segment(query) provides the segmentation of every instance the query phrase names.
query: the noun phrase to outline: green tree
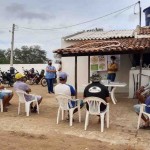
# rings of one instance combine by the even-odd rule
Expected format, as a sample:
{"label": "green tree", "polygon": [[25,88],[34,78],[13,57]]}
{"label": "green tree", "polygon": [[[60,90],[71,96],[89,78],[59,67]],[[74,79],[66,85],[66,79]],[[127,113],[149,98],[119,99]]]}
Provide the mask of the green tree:
{"label": "green tree", "polygon": [[21,64],[30,64],[45,63],[47,60],[46,56],[46,52],[45,50],[41,50],[41,47],[37,45],[35,46],[29,46],[31,47],[26,46],[22,46],[21,49],[17,49],[17,47],[14,51],[14,63]]}
{"label": "green tree", "polygon": [[9,63],[9,59],[7,59],[6,54],[6,50],[0,50],[0,64],[8,64]]}

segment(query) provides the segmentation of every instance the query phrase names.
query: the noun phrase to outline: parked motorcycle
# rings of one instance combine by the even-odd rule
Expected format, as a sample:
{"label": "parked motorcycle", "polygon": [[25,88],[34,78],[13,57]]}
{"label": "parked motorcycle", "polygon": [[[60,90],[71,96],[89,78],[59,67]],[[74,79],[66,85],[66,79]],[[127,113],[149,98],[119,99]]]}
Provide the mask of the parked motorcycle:
{"label": "parked motorcycle", "polygon": [[31,83],[33,79],[36,75],[35,71],[34,73],[34,68],[29,69],[31,70],[24,69],[24,67],[22,67],[24,75],[25,75],[24,79],[25,83],[28,79],[30,84]]}
{"label": "parked motorcycle", "polygon": [[34,78],[32,78],[31,82],[28,84],[32,84],[30,85],[37,83],[35,84],[39,84],[39,83],[44,76],[45,71],[43,70],[42,69],[39,75],[39,73],[36,69],[36,72]]}
{"label": "parked motorcycle", "polygon": [[6,84],[12,87],[15,81],[15,73],[13,74],[10,73],[10,70],[6,71],[8,72],[1,71],[1,68],[0,70],[0,83],[5,84]]}

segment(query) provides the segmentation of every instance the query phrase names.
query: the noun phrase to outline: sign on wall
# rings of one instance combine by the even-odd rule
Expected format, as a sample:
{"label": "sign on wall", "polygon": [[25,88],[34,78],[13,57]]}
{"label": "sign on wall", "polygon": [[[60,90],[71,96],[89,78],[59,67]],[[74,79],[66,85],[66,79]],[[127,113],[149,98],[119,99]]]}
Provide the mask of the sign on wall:
{"label": "sign on wall", "polygon": [[92,72],[95,71],[107,71],[107,56],[106,55],[102,55],[100,56],[91,56],[90,59],[90,64],[91,62],[90,67]]}

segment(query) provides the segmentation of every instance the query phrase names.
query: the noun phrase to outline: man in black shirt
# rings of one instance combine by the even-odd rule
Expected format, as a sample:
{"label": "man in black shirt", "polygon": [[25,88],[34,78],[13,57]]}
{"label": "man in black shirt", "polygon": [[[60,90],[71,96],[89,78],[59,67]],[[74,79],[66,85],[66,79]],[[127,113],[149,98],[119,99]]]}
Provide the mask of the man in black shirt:
{"label": "man in black shirt", "polygon": [[[84,91],[84,98],[89,97],[97,97],[101,98],[106,102],[108,102],[110,98],[109,96],[109,92],[107,88],[102,84],[100,83],[101,77],[99,74],[100,73],[94,72],[92,75],[91,79],[92,83],[87,86]],[[100,106],[100,110],[103,111],[106,109],[106,105],[102,104]],[[89,110],[89,107],[87,103],[86,108],[87,106],[87,110]]]}

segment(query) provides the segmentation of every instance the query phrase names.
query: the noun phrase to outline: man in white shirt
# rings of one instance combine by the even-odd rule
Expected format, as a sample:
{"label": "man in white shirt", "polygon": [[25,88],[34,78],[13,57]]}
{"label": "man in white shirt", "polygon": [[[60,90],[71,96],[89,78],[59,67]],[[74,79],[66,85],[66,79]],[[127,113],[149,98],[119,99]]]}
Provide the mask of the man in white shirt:
{"label": "man in white shirt", "polygon": [[[76,94],[76,92],[74,88],[72,88],[74,87],[68,84],[66,84],[67,80],[67,74],[64,72],[60,72],[59,77],[59,81],[60,83],[55,86],[54,89],[54,93],[57,94],[61,94],[59,93],[64,94],[70,96],[75,96]],[[74,101],[70,101],[68,104],[69,107],[72,108],[76,106],[77,106],[77,102]],[[80,106],[82,109],[83,105],[83,101],[82,100]],[[77,111],[79,110],[75,110],[74,113]]]}

